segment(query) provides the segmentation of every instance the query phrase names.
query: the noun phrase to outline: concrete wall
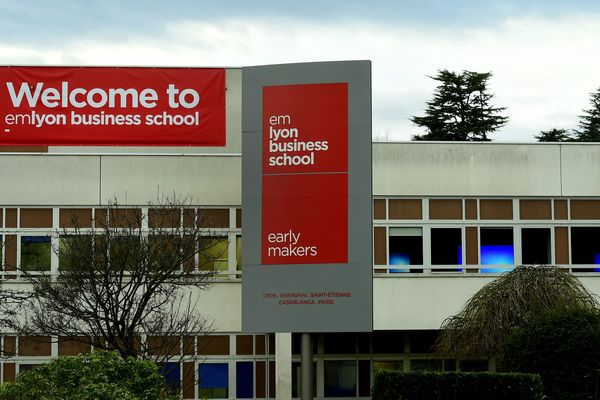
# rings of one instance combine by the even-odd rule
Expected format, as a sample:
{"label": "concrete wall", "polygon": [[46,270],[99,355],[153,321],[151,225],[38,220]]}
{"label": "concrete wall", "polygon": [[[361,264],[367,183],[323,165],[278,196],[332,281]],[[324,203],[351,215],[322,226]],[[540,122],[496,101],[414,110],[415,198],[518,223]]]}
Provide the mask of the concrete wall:
{"label": "concrete wall", "polygon": [[169,196],[176,195],[189,197],[193,203],[201,205],[241,205],[241,160],[240,156],[222,155],[207,156],[191,155],[120,156],[106,155],[20,155],[0,154],[0,206],[86,206],[106,204],[110,200],[117,199],[120,204],[135,205],[145,205],[164,195]]}
{"label": "concrete wall", "polygon": [[377,143],[373,145],[374,174],[373,193],[378,196],[550,196],[600,196],[600,144],[550,144],[528,143],[517,144],[499,143],[443,143],[409,142],[405,143]]}

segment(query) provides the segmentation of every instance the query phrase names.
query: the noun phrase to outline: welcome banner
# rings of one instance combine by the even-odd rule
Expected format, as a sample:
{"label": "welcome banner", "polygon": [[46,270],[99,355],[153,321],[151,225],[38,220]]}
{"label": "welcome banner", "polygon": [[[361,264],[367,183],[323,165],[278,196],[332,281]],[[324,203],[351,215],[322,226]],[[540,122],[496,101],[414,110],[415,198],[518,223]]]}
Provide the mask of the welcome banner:
{"label": "welcome banner", "polygon": [[0,71],[0,145],[12,146],[225,146],[225,70],[207,68],[65,67],[2,67]]}

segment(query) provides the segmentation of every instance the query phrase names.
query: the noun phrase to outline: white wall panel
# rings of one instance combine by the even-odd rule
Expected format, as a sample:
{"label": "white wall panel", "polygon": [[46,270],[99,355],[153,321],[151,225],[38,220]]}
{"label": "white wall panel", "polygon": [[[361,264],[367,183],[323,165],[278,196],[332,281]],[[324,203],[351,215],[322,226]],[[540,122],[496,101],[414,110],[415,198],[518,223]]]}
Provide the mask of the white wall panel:
{"label": "white wall panel", "polygon": [[600,196],[600,145],[589,143],[584,144],[573,144],[561,146],[563,171],[562,179],[563,189],[563,196]]}
{"label": "white wall panel", "polygon": [[101,198],[103,202],[116,198],[120,204],[142,205],[153,202],[165,195],[188,196],[193,203],[203,205],[241,205],[241,157],[231,156],[111,156],[103,155],[101,159],[102,168],[101,183]]}
{"label": "white wall panel", "polygon": [[199,291],[199,310],[202,315],[206,317],[209,322],[214,321],[213,328],[217,332],[241,332],[241,283],[237,282],[217,282],[208,289]]}
{"label": "white wall panel", "polygon": [[375,144],[373,156],[374,164],[373,191],[374,195],[438,196],[560,196],[560,145],[525,144],[451,143],[397,143]]}
{"label": "white wall panel", "polygon": [[494,278],[487,276],[456,276],[452,277],[388,277],[374,278],[374,330],[438,329],[445,318],[460,311],[467,300],[485,284],[489,282]]}
{"label": "white wall panel", "polygon": [[99,197],[99,186],[100,166],[98,157],[80,156],[67,156],[57,157],[46,155],[19,155],[1,154],[0,159],[0,205],[31,206],[73,205],[88,205],[97,204]]}

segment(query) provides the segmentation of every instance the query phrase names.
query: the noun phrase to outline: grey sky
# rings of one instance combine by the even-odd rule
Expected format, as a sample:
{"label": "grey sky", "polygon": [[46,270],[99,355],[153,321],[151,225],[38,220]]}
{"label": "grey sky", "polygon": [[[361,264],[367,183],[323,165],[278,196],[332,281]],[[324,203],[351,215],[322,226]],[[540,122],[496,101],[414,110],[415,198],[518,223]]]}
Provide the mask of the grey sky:
{"label": "grey sky", "polygon": [[0,63],[23,65],[147,65],[236,66],[288,62],[351,59],[371,59],[373,63],[374,136],[404,141],[420,131],[407,120],[411,115],[420,114],[435,85],[427,76],[442,68],[457,70],[491,71],[494,75],[490,83],[497,105],[506,107],[511,122],[492,138],[505,141],[530,141],[539,130],[555,127],[574,128],[582,108],[587,107],[590,92],[600,87],[600,1],[514,1],[437,1],[433,0],[383,1],[332,0],[292,2],[287,1],[134,1],[0,0]]}

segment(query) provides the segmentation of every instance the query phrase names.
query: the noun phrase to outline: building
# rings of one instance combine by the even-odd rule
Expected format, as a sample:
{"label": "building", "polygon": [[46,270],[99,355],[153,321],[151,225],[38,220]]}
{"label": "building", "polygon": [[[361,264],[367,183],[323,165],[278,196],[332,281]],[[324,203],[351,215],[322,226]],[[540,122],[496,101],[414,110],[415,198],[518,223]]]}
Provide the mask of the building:
{"label": "building", "polygon": [[[368,398],[375,368],[410,370],[429,369],[488,369],[486,360],[463,361],[434,359],[429,352],[437,330],[445,317],[458,312],[466,300],[501,272],[520,264],[558,264],[573,271],[593,293],[600,294],[600,281],[597,268],[600,257],[600,145],[589,144],[430,143],[373,143],[373,241],[374,333],[314,334],[316,398]],[[209,342],[201,344],[195,339],[192,351],[202,356],[203,363],[183,362],[176,371],[184,381],[184,398],[283,398],[276,395],[290,390],[298,398],[299,336],[286,333],[246,335],[241,332],[241,274],[243,207],[241,203],[241,70],[227,69],[227,146],[223,148],[128,148],[86,147],[13,148],[0,154],[0,235],[7,244],[2,251],[3,264],[25,266],[32,243],[47,252],[50,271],[58,272],[59,257],[51,251],[51,244],[59,246],[60,236],[54,234],[66,225],[66,217],[76,211],[89,216],[112,199],[147,212],[148,204],[160,194],[173,192],[194,197],[197,207],[214,216],[228,249],[227,256],[218,264],[219,274],[210,290],[198,294],[206,317],[213,318],[215,331]],[[51,343],[39,343],[29,338],[18,338],[8,332],[0,339],[4,355],[16,354],[2,361],[1,380],[10,382],[17,373],[56,355],[77,353],[82,349],[55,337]],[[22,285],[18,271],[4,270],[5,285]],[[207,377],[199,386],[195,381],[198,373]]]}

